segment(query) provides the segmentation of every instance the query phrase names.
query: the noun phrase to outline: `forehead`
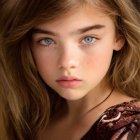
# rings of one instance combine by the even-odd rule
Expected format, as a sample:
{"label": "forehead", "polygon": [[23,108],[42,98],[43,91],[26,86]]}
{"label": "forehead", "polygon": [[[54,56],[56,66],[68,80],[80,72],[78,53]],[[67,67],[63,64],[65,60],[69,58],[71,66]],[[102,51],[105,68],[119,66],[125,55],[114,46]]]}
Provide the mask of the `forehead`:
{"label": "forehead", "polygon": [[64,15],[61,16],[52,21],[43,23],[36,26],[35,28],[51,30],[52,31],[64,32],[69,31],[67,32],[72,32],[72,30],[76,30],[87,26],[97,25],[99,24],[107,26],[113,26],[113,22],[111,18],[102,10],[96,6],[85,5],[80,7],[79,7],[76,9],[69,11],[68,14]]}

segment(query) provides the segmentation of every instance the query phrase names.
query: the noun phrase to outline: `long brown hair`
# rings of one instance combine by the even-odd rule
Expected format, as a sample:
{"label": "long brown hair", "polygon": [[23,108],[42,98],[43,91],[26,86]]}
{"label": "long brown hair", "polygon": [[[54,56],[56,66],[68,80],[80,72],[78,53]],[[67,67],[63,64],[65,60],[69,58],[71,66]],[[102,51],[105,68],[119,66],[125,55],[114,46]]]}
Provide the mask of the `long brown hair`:
{"label": "long brown hair", "polygon": [[42,0],[1,0],[0,3],[0,64],[0,108],[0,139],[9,140],[28,140],[35,140],[40,129],[44,127],[47,123],[50,116],[55,113],[53,109],[61,104],[62,99],[51,89],[43,82],[38,73],[32,57],[31,50],[30,50],[32,30],[34,26],[42,22],[47,22],[58,19],[59,17],[69,13],[70,10],[79,6],[82,4],[88,3],[96,5],[101,8],[113,19],[116,26],[117,32],[125,38],[125,44],[122,50],[118,52],[114,52],[112,61],[111,66],[108,73],[108,79],[113,87],[131,96],[135,97],[140,98],[140,62],[139,64],[140,56],[140,16],[138,11],[133,4],[132,0],[90,0],[48,0],[50,1]]}

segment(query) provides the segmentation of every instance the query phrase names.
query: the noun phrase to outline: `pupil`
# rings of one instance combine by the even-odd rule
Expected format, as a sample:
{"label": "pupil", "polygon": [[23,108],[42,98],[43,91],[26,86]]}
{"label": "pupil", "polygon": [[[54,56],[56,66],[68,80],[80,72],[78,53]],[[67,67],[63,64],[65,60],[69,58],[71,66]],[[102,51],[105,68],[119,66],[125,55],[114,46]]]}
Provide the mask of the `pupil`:
{"label": "pupil", "polygon": [[49,39],[47,39],[46,42],[47,44],[51,44],[53,42]]}
{"label": "pupil", "polygon": [[92,40],[92,38],[91,37],[87,37],[86,40],[86,42],[91,42]]}

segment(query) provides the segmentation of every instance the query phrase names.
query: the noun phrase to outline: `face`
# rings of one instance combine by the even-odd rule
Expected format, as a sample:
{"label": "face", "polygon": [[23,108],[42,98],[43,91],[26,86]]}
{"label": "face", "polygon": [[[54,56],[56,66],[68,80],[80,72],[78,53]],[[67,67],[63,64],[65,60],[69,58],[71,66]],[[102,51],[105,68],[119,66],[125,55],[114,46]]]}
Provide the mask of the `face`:
{"label": "face", "polygon": [[113,51],[114,50],[118,51],[122,46],[121,40],[116,37],[115,26],[111,18],[98,9],[88,6],[84,6],[72,12],[67,16],[62,17],[53,22],[41,24],[35,27],[32,37],[32,52],[36,65],[38,71],[40,75],[47,85],[48,85],[58,93],[62,97],[68,100],[77,100],[82,98],[90,93],[94,92],[95,88],[101,86],[101,82],[102,84],[109,68],[112,57]]}

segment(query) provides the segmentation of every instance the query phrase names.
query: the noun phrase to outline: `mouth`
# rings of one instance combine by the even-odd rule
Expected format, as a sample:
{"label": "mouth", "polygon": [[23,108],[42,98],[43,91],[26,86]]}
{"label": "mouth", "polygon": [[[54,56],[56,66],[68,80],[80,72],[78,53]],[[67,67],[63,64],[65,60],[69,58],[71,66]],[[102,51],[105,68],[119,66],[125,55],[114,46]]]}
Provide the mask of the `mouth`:
{"label": "mouth", "polygon": [[58,85],[64,88],[72,88],[78,86],[82,81],[82,80],[76,77],[72,76],[63,76],[61,77],[55,81],[59,84]]}

